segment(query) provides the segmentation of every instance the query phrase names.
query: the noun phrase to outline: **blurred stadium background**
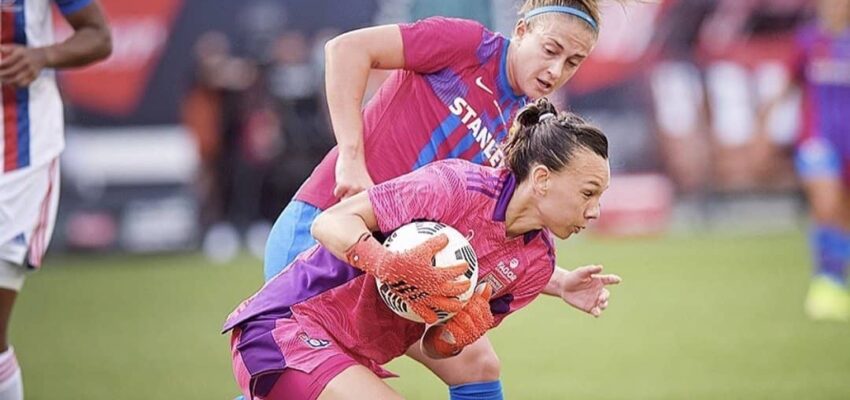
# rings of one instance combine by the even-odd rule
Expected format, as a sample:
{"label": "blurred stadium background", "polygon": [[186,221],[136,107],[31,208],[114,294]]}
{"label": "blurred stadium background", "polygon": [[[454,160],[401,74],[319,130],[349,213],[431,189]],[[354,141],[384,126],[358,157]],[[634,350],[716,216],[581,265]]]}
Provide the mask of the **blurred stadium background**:
{"label": "blurred stadium background", "polygon": [[[435,14],[473,18],[508,35],[516,17],[516,0],[239,0],[101,0],[111,18],[114,55],[101,65],[60,75],[68,123],[60,212],[46,268],[28,280],[15,312],[12,335],[22,365],[28,399],[229,399],[237,393],[229,367],[229,347],[217,329],[232,308],[262,284],[262,264],[258,258],[272,221],[334,141],[325,111],[322,77],[323,42],[342,31],[378,23],[403,22]],[[555,100],[591,118],[610,135],[615,177],[603,201],[603,216],[591,235],[560,244],[559,263],[567,267],[598,262],[624,278],[603,318],[596,320],[544,298],[491,334],[503,362],[504,381],[509,398],[690,399],[763,398],[850,399],[850,325],[806,321],[801,309],[811,265],[805,241],[805,209],[790,161],[790,149],[799,125],[798,103],[793,97],[773,115],[759,116],[759,109],[787,84],[794,29],[809,17],[812,0],[663,0],[656,3],[606,7],[600,42],[592,56]],[[392,383],[410,399],[446,398],[444,385],[407,359],[390,366],[404,376]],[[373,88],[385,74],[375,73]]]}

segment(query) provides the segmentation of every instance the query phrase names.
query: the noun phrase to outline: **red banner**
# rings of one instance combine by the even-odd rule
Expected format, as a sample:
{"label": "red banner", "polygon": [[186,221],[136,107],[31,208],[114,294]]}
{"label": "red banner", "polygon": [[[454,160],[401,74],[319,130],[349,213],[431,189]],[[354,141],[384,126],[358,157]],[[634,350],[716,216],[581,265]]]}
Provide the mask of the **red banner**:
{"label": "red banner", "polygon": [[[91,109],[100,113],[122,116],[131,113],[142,99],[149,79],[159,60],[173,27],[174,20],[183,4],[183,0],[148,0],[142,1],[100,0],[106,12],[112,30],[113,52],[110,58],[105,61],[86,68],[64,72],[61,76],[63,95],[71,102],[80,107]],[[59,14],[54,16],[57,39],[63,40],[72,34],[72,30]]]}

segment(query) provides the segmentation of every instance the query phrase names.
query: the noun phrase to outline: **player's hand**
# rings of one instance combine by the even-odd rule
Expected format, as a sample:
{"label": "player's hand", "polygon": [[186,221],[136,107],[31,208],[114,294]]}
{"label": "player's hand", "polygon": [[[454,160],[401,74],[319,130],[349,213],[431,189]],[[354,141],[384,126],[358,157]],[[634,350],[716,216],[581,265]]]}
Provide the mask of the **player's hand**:
{"label": "player's hand", "polygon": [[592,265],[577,268],[569,272],[566,276],[562,284],[560,296],[565,302],[578,309],[597,317],[608,307],[608,302],[610,293],[605,287],[609,285],[614,285],[619,284],[622,280],[619,276],[611,274],[600,274],[604,268],[600,265]]}
{"label": "player's hand", "polygon": [[494,324],[494,318],[490,309],[489,301],[493,291],[487,283],[478,286],[473,295],[465,306],[443,325],[433,327],[427,331],[422,343],[439,358],[451,357],[457,354],[466,346],[476,341],[486,333]]}
{"label": "player's hand", "polygon": [[30,48],[18,45],[0,45],[0,82],[3,85],[12,85],[18,87],[25,87],[32,83],[39,75],[41,71],[47,63],[46,55],[43,49],[35,48]]}
{"label": "player's hand", "polygon": [[373,186],[374,183],[368,173],[364,160],[339,156],[337,160],[335,171],[336,184],[333,193],[336,198],[343,199],[352,196]]}
{"label": "player's hand", "polygon": [[435,268],[432,261],[436,253],[449,244],[446,234],[440,234],[409,250],[402,252],[394,252],[382,246],[375,238],[366,233],[362,238],[346,252],[346,258],[350,264],[379,279],[389,286],[389,290],[407,302],[413,311],[429,324],[435,323],[438,317],[434,309],[440,309],[449,312],[458,312],[464,305],[455,297],[467,291],[470,281],[456,282],[454,280],[465,273],[469,267],[465,261],[455,265],[441,268]]}

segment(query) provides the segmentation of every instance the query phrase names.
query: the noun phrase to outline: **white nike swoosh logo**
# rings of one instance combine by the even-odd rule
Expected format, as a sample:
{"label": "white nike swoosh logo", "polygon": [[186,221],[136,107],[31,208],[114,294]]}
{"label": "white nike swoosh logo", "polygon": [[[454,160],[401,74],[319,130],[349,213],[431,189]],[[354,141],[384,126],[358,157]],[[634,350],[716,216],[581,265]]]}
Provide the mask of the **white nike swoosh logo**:
{"label": "white nike swoosh logo", "polygon": [[483,80],[481,76],[478,76],[475,81],[476,85],[490,94],[494,94],[494,92],[483,83]]}

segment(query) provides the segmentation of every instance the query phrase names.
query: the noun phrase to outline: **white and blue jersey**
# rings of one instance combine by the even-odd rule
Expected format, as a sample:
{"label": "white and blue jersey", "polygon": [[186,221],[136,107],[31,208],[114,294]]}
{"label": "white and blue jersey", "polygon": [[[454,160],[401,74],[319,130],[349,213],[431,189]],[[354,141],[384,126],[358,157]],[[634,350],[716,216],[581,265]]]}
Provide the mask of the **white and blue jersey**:
{"label": "white and blue jersey", "polygon": [[[4,84],[0,90],[0,101],[2,101],[2,122],[0,126],[0,163],[2,163],[2,174],[26,168],[45,165],[57,157],[64,148],[62,103],[56,83],[54,71],[50,70],[43,70],[38,78],[27,87],[19,88]],[[29,47],[39,47],[48,46],[54,43],[54,36],[51,9],[51,3],[55,3],[63,15],[69,15],[90,4],[92,0],[0,0],[0,42],[4,45],[17,45]]]}

